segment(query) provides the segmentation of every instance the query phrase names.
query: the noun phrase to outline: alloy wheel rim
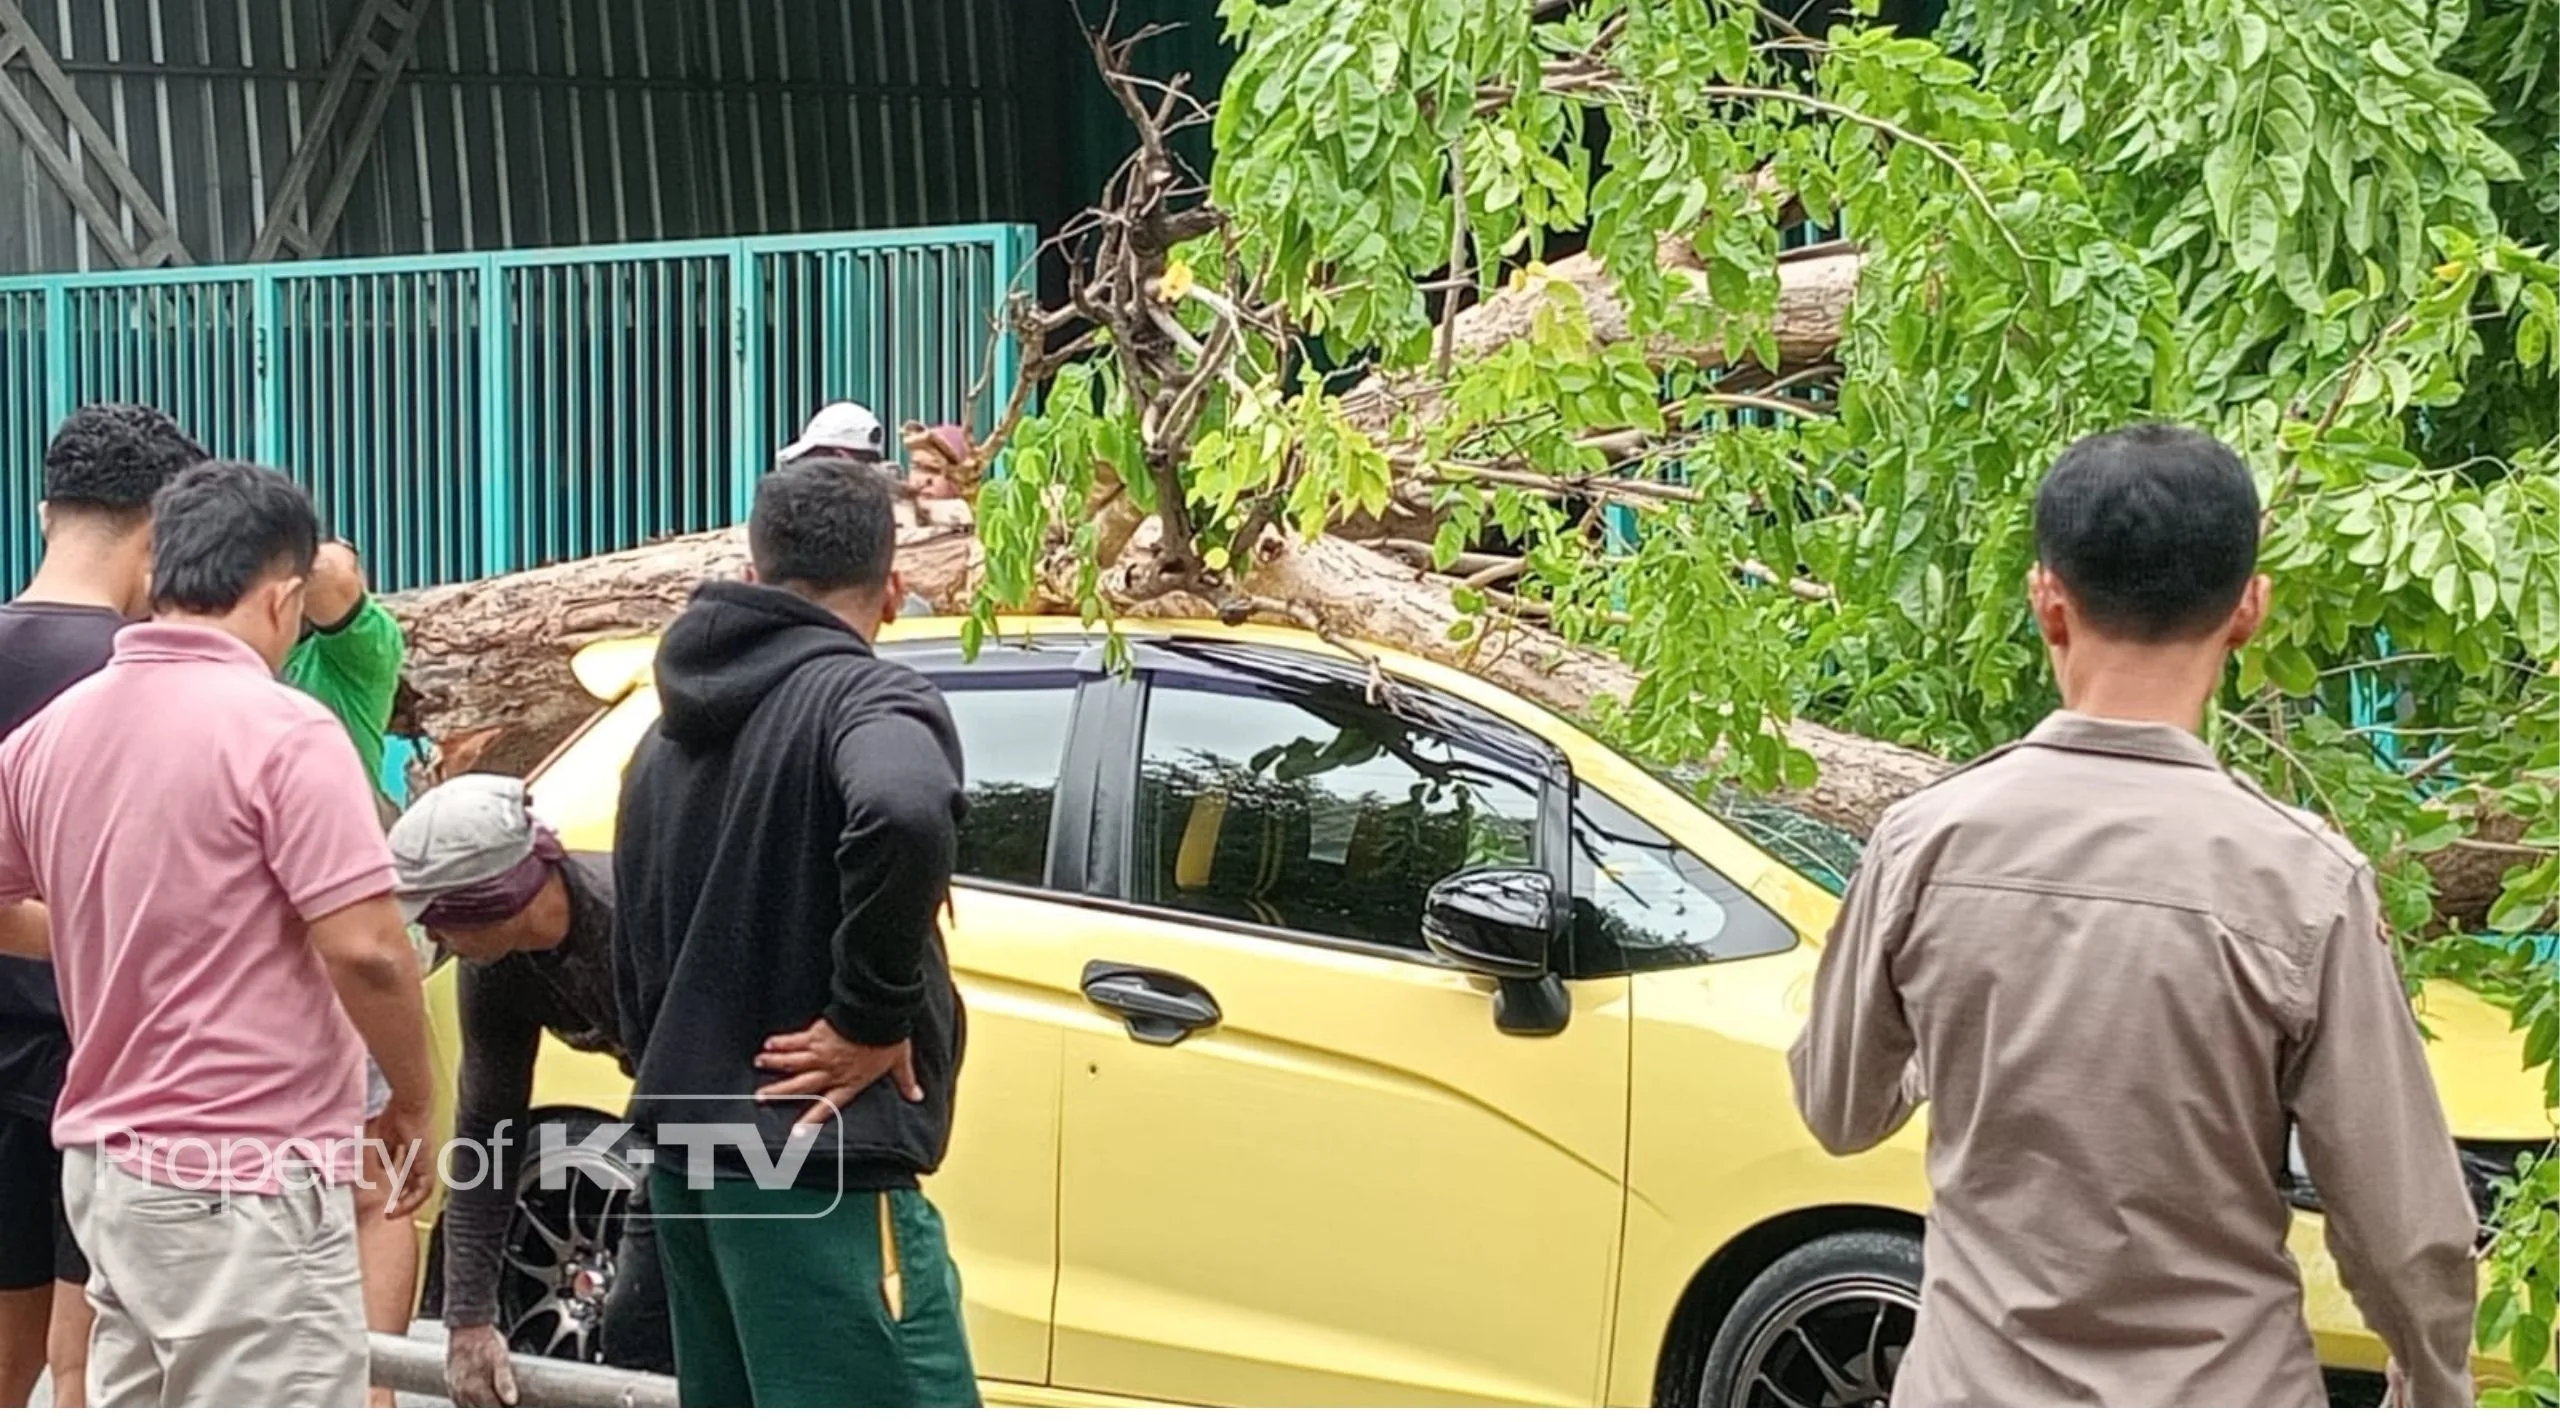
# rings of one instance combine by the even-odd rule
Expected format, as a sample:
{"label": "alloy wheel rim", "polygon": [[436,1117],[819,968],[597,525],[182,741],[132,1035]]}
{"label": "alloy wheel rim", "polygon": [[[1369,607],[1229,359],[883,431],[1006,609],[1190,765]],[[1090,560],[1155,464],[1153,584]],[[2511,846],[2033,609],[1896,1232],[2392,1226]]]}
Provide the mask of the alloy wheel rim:
{"label": "alloy wheel rim", "polygon": [[1795,1294],[1773,1311],[1751,1339],[1725,1405],[1748,1407],[1889,1407],[1894,1378],[1909,1343],[1917,1309],[1916,1294],[1904,1283],[1877,1274],[1827,1280]]}
{"label": "alloy wheel rim", "polygon": [[[512,1351],[586,1362],[602,1362],[604,1309],[615,1282],[616,1254],[630,1207],[642,1184],[636,1171],[615,1154],[573,1146],[559,1156],[528,1163],[515,1181],[511,1222],[503,1247],[502,1327]],[[541,1175],[545,1167],[566,1171],[556,1188],[542,1188]]]}

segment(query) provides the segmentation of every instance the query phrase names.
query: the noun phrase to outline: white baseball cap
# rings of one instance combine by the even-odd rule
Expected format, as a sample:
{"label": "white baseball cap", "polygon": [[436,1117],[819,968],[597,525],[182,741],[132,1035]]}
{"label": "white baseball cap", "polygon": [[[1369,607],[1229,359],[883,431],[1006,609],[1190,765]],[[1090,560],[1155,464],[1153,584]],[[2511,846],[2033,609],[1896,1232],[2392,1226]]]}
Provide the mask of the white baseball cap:
{"label": "white baseball cap", "polygon": [[886,431],[881,421],[865,406],[851,402],[834,402],[823,407],[809,419],[799,439],[777,451],[777,463],[787,463],[823,451],[846,451],[876,460],[886,458]]}

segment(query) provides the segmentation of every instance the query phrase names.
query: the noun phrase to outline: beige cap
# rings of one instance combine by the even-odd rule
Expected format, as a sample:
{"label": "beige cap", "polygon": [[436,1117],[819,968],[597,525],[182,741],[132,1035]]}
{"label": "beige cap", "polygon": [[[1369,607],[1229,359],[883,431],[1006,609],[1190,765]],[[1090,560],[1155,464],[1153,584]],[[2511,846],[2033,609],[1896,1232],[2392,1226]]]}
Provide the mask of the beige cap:
{"label": "beige cap", "polygon": [[397,897],[404,919],[414,923],[437,896],[485,882],[515,868],[536,851],[535,827],[524,782],[516,777],[477,773],[458,776],[426,790],[398,819],[389,835],[397,879]]}

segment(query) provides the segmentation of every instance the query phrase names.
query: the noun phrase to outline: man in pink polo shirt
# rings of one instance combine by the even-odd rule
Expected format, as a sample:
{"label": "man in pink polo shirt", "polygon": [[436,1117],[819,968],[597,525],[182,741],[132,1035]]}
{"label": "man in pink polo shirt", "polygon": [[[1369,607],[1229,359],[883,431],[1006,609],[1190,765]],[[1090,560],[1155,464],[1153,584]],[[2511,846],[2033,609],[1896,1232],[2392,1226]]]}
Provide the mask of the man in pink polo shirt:
{"label": "man in pink polo shirt", "polygon": [[369,1372],[351,1190],[362,1135],[362,1064],[368,1047],[392,1083],[380,1138],[414,1151],[392,1209],[413,1211],[432,1183],[428,1128],[432,1073],[417,968],[393,895],[396,879],[366,773],[331,713],[275,678],[300,633],[318,529],[308,498],[281,475],[251,466],[207,463],[174,478],[154,502],[153,621],[120,632],[110,665],[56,699],[0,747],[0,904],[38,897],[47,905],[56,978],[73,1045],[53,1126],[72,1231],[92,1262],[92,1405],[362,1406]]}

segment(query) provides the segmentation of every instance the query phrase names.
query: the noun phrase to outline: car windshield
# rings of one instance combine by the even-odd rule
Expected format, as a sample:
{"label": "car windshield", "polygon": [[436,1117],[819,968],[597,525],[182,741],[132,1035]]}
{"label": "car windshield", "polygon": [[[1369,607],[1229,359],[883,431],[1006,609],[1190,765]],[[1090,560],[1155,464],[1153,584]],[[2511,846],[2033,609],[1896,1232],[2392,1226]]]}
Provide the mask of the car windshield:
{"label": "car windshield", "polygon": [[1862,838],[1779,802],[1720,784],[1703,798],[1710,812],[1769,854],[1834,894],[1843,894],[1865,844]]}
{"label": "car windshield", "polygon": [[1865,845],[1863,838],[1764,795],[1752,793],[1725,781],[1706,785],[1696,777],[1641,759],[1638,763],[1655,778],[1685,796],[1699,801],[1718,819],[1782,863],[1835,895],[1843,893]]}

